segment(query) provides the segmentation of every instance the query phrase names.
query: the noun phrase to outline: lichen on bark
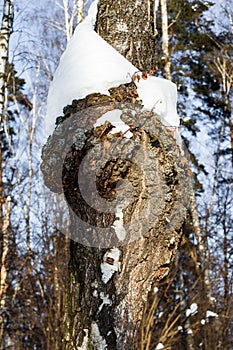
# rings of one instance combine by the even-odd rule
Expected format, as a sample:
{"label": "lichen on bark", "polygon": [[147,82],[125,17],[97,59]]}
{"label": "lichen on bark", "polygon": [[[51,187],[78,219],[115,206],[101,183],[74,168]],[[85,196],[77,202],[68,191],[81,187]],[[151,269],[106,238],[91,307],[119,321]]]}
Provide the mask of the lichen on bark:
{"label": "lichen on bark", "polygon": [[[182,156],[171,131],[163,126],[153,112],[143,111],[141,105],[132,103],[132,93],[135,87],[133,82],[109,89],[110,95],[92,94],[81,100],[73,100],[72,105],[64,107],[64,116],[58,117],[56,129],[43,148],[41,168],[44,174],[45,183],[52,191],[64,194],[69,207],[71,223],[70,230],[71,242],[69,272],[69,282],[67,295],[66,330],[64,345],[65,350],[82,349],[88,336],[87,349],[103,349],[120,350],[137,349],[137,335],[144,306],[153,282],[158,282],[166,276],[176,253],[182,233],[182,226],[188,205],[190,184],[187,162]],[[153,69],[156,61],[156,45],[153,30],[153,1],[136,0],[99,0],[96,29],[99,34],[122,54],[141,70]],[[113,126],[109,122],[94,128],[94,124],[102,115],[115,110],[122,110],[122,121],[128,125],[133,135],[129,140],[124,133],[112,134]],[[79,173],[83,163],[90,153],[94,152],[88,166],[97,168],[95,180],[97,197],[91,189],[91,184],[83,179],[85,194],[81,191]],[[119,210],[98,210],[98,202],[113,203],[119,196],[124,200],[124,188],[128,191],[131,187],[131,193],[126,191],[125,198],[130,200]],[[119,220],[119,211],[123,216],[120,224],[126,228],[125,235],[118,236],[116,227]],[[103,266],[118,266],[111,271],[110,278],[104,277]],[[110,252],[113,247],[119,250],[119,261],[116,262]],[[109,158],[103,158],[101,166],[101,156],[109,149]],[[91,201],[87,202],[84,197],[88,194]],[[123,186],[117,186],[123,181]]]}
{"label": "lichen on bark", "polygon": [[154,22],[153,18],[154,4],[154,0],[143,1],[141,0],[99,0],[98,7],[98,13],[96,29],[99,35],[103,38],[119,52],[131,62],[139,69],[148,71],[155,68],[156,62],[156,38],[154,34]]}
{"label": "lichen on bark", "polygon": [[[96,100],[105,101],[105,96],[95,95],[93,101],[94,106],[80,110],[80,103],[76,102],[65,109],[67,113],[43,150],[43,168],[47,185],[56,190],[63,191],[70,208],[71,225],[70,232],[75,241],[71,242],[70,281],[68,296],[70,306],[66,314],[67,333],[64,341],[65,349],[77,349],[83,344],[86,329],[91,340],[93,321],[98,327],[100,334],[109,349],[137,349],[135,342],[145,301],[152,284],[166,276],[180,241],[182,224],[185,218],[189,184],[187,173],[187,164],[183,161],[176,143],[169,130],[162,126],[156,115],[143,111],[140,105],[115,102],[111,100],[102,104],[96,105]],[[113,226],[117,216],[113,213],[100,212],[86,203],[79,189],[79,170],[85,156],[100,143],[104,149],[110,146],[112,151],[125,139],[123,135],[111,135],[112,125],[107,122],[101,126],[94,128],[97,119],[106,112],[120,109],[123,111],[122,118],[130,127],[133,134],[132,139],[126,140],[121,151],[122,157],[114,157],[114,152],[111,160],[103,163],[102,167],[96,175],[97,187],[100,197],[112,202],[118,194],[117,183],[123,179],[131,183],[134,190],[130,203],[123,209],[124,225],[130,224],[124,241],[119,241]],[[101,269],[106,252],[113,246],[118,246],[120,253],[120,270],[115,272],[108,282],[104,282]],[[64,160],[61,184],[57,180],[58,171],[52,171],[49,165],[57,159],[58,165],[64,144],[70,144],[70,134],[64,130],[71,119],[72,139],[79,140],[81,133],[84,141],[72,144]],[[134,222],[146,206],[148,200],[148,217],[142,217],[135,227]],[[144,156],[142,163],[135,163],[135,154],[140,150]],[[80,225],[80,220],[91,225],[86,232]],[[107,238],[98,229],[110,228]],[[91,163],[98,162],[102,157],[96,153]],[[104,305],[100,295],[107,297],[111,302]],[[101,349],[96,342],[92,339],[92,348]],[[86,132],[81,128],[92,123]]]}

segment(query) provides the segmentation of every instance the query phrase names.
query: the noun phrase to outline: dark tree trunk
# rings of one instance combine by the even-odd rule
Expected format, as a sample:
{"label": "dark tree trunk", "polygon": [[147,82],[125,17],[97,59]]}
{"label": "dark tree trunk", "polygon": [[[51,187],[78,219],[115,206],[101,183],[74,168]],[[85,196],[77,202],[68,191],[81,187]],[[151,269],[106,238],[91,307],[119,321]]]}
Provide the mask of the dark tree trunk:
{"label": "dark tree trunk", "polygon": [[[64,337],[64,350],[82,349],[90,349],[129,350],[138,348],[137,335],[145,302],[153,284],[159,281],[167,275],[179,243],[188,200],[189,180],[187,173],[187,162],[180,155],[180,151],[170,131],[164,128],[153,113],[143,111],[141,105],[130,103],[135,86],[133,82],[111,90],[111,97],[95,93],[82,100],[75,101],[65,109],[65,116],[44,147],[42,169],[47,187],[56,192],[63,191],[70,208],[71,224],[70,230],[71,242],[71,258],[69,268],[69,281],[66,310],[66,333]],[[97,27],[99,34],[142,70],[152,68],[155,47],[153,36],[153,1],[104,1],[100,0]],[[97,127],[93,127],[97,120],[107,112],[118,113],[120,110],[122,120],[129,126],[133,136],[129,139],[123,134],[112,134],[112,125],[108,122]],[[127,32],[118,28],[128,27]]]}
{"label": "dark tree trunk", "polygon": [[[117,216],[112,213],[103,213],[94,209],[86,203],[78,187],[79,181],[78,177],[84,157],[95,145],[101,143],[104,149],[108,147],[111,139],[113,152],[120,144],[119,138],[110,135],[111,125],[106,124],[89,132],[87,136],[80,141],[83,136],[83,129],[77,129],[74,135],[79,142],[70,149],[64,163],[63,172],[63,187],[66,199],[70,206],[71,223],[70,234],[74,240],[71,245],[70,278],[68,292],[66,318],[67,332],[64,339],[65,349],[137,349],[136,340],[145,301],[153,283],[166,277],[179,243],[182,225],[185,215],[189,184],[185,165],[179,157],[179,151],[173,138],[162,126],[154,116],[141,111],[141,106],[111,102],[101,104],[102,99],[106,100],[106,96],[99,95],[95,102],[99,103],[99,107],[88,107],[88,113],[69,107],[67,122],[75,131],[75,125],[89,122],[94,124],[97,118],[110,110],[123,109],[125,123],[130,123],[135,116],[134,112],[138,106],[137,116],[141,118],[137,129],[132,129],[134,134],[132,144],[126,145],[128,154],[127,158],[121,145],[121,159],[113,154],[112,161],[103,162],[101,171],[97,176],[97,185],[100,195],[111,201],[115,199],[117,181],[124,179],[132,184],[134,191],[129,204],[123,211],[124,223],[128,223],[126,237],[120,241],[113,227]],[[54,160],[54,148],[59,156],[64,150],[63,145],[67,142],[66,123],[62,123],[44,148],[43,155],[44,162],[42,167],[48,186],[55,191],[60,191],[59,179],[56,179],[57,171],[52,171],[59,168],[60,157],[56,156],[58,164],[50,165]],[[129,159],[130,155],[140,148],[145,158],[136,163],[135,158]],[[101,156],[96,153],[91,162],[95,166]],[[91,224],[86,231],[82,222]],[[109,277],[104,270],[112,267]],[[107,233],[103,230],[107,227],[111,228]],[[88,338],[89,347],[84,347]]]}

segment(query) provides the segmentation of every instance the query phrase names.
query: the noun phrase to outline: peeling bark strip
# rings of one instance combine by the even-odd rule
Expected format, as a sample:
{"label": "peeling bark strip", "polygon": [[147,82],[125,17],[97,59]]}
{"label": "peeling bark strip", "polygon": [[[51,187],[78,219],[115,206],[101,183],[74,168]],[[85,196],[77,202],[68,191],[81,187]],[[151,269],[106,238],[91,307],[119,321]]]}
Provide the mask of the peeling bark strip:
{"label": "peeling bark strip", "polygon": [[[72,237],[76,242],[71,243],[70,277],[66,318],[67,331],[64,338],[64,350],[83,349],[137,349],[136,340],[145,301],[152,284],[166,276],[178,246],[181,234],[181,229],[185,216],[189,190],[189,179],[177,146],[169,131],[162,126],[155,115],[142,112],[140,105],[118,103],[111,101],[100,104],[108,97],[94,94],[66,108],[67,113],[44,148],[42,169],[47,183],[53,190],[61,191],[61,183],[57,178],[57,168],[61,162],[61,154],[64,150],[64,145],[71,143],[66,137],[76,140],[67,153],[63,168],[63,190],[70,208]],[[88,124],[94,125],[99,117],[109,111],[121,109],[124,111],[122,118],[131,128],[133,135],[132,140],[128,140],[129,144],[127,152],[122,147],[122,157],[114,157],[108,162],[104,161],[96,178],[97,187],[100,197],[111,203],[119,194],[116,185],[121,180],[128,180],[132,185],[134,190],[129,203],[122,211],[124,228],[130,222],[134,223],[149,201],[149,213],[153,212],[153,208],[157,209],[157,216],[145,218],[142,226],[138,225],[136,239],[132,242],[133,231],[128,229],[123,240],[118,234],[114,223],[120,221],[119,214],[99,211],[85,201],[79,189],[79,170],[85,156],[100,144],[107,149],[111,143],[110,153],[124,139],[124,135],[111,134],[112,126],[108,122],[85,133],[82,128]],[[136,164],[128,159],[138,150],[129,143],[141,146],[145,153],[145,158],[142,164]],[[80,110],[81,106],[90,104],[90,100],[99,105]],[[111,227],[107,238],[99,229]],[[87,231],[83,229],[81,221],[89,224]],[[72,133],[64,132],[70,120],[69,129]],[[148,175],[152,178],[154,185],[148,186],[150,182]],[[91,161],[98,162],[98,153]],[[148,173],[145,163],[152,169]],[[98,247],[107,246],[106,242],[110,245],[104,249]],[[147,223],[149,229],[144,231]],[[136,120],[138,127],[134,126]]]}
{"label": "peeling bark strip", "polygon": [[98,7],[98,11],[96,31],[102,37],[119,52],[139,69],[148,71],[155,68],[156,54],[156,49],[154,31],[154,0],[99,0]]}

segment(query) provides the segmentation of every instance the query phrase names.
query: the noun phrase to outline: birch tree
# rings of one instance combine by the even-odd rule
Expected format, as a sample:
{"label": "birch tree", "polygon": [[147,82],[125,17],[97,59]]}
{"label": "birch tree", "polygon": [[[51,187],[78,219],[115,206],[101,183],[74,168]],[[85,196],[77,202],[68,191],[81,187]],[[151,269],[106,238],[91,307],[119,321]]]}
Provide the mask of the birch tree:
{"label": "birch tree", "polygon": [[[66,310],[66,331],[64,337],[64,349],[136,349],[143,309],[153,284],[163,279],[168,273],[178,247],[186,214],[187,192],[180,193],[181,188],[189,188],[187,163],[179,157],[180,153],[170,132],[156,121],[155,125],[145,131],[141,128],[132,130],[139,143],[144,155],[152,148],[152,154],[144,157],[148,160],[146,168],[139,169],[143,161],[131,162],[126,159],[114,158],[104,165],[100,173],[96,173],[99,194],[111,202],[124,188],[117,190],[116,186],[119,181],[126,180],[134,186],[135,198],[127,210],[111,214],[98,211],[98,199],[96,210],[86,203],[77,185],[77,172],[84,156],[92,146],[92,142],[107,145],[104,135],[108,135],[110,130],[106,124],[91,132],[78,152],[68,151],[63,170],[63,187],[67,203],[72,203],[70,231],[81,237],[81,243],[72,241],[70,250],[69,281]],[[155,43],[153,35],[153,1],[130,1],[126,4],[123,0],[107,2],[99,0],[96,30],[108,43],[144,72],[153,68],[155,63]],[[82,123],[93,122],[98,114],[102,114],[115,108],[120,108],[121,103],[131,102],[135,86],[133,81],[128,85],[110,88],[112,95],[91,94],[65,108],[65,120],[69,120],[69,116],[75,115]],[[57,155],[65,152],[58,147],[67,143],[62,122],[44,147],[42,168],[47,186],[56,192],[61,190],[57,175],[56,165],[61,163]],[[107,238],[98,232],[98,227],[116,227],[119,214],[121,218],[119,224],[130,221],[134,228],[127,237],[125,244],[119,246],[116,240],[116,231],[112,230]],[[145,219],[142,224],[137,224],[144,207],[148,189],[146,183],[154,178],[155,188],[151,191],[152,197],[148,203],[151,213],[161,201],[155,198],[158,194],[165,206],[156,219]],[[138,117],[146,125],[151,119],[139,109],[135,116],[137,105],[125,106],[129,125]],[[86,230],[78,225],[76,220],[77,216],[92,225]],[[146,174],[148,168],[154,169],[155,173],[150,175]],[[83,116],[84,106],[90,106],[87,114]],[[81,138],[78,129],[75,138]],[[161,178],[156,178],[157,171],[161,174]],[[116,148],[119,141],[115,140]],[[97,158],[102,157],[97,153]],[[121,29],[127,27],[127,31]],[[130,153],[135,152],[131,148]],[[93,165],[97,160],[93,159]],[[137,238],[133,239],[136,233]]]}
{"label": "birch tree", "polygon": [[56,6],[60,9],[64,16],[64,21],[60,21],[50,20],[49,25],[53,26],[56,29],[62,32],[65,37],[67,41],[69,41],[73,33],[75,26],[82,21],[83,17],[84,7],[84,1],[82,0],[74,0],[72,1],[68,0],[56,1],[58,0],[54,1]]}
{"label": "birch tree", "polygon": [[161,7],[162,27],[162,47],[164,66],[164,71],[166,79],[172,80],[171,79],[171,66],[169,48],[168,28],[168,23],[167,4],[167,0],[160,0]]}
{"label": "birch tree", "polygon": [[[6,117],[7,119],[6,91],[6,68],[8,60],[9,45],[9,41],[13,26],[14,4],[14,0],[5,0],[3,10],[3,16],[1,24],[0,43],[0,124],[1,130],[0,141],[1,145],[0,154],[0,219],[1,243],[1,264],[0,287],[0,301],[1,299],[0,308],[0,346],[2,350],[4,346],[3,342],[4,330],[4,311],[6,302],[7,280],[7,262],[8,246],[9,242],[8,237],[8,232],[10,212],[10,203],[11,199],[10,197],[4,198],[2,171],[3,159],[3,133]],[[4,204],[5,202],[5,215],[3,213]]]}

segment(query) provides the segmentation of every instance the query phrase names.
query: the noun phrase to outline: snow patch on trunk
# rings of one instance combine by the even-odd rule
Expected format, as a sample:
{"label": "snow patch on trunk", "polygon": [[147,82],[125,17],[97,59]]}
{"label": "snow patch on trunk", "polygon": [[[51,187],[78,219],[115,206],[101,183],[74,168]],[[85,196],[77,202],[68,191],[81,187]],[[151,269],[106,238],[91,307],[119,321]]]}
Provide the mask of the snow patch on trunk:
{"label": "snow patch on trunk", "polygon": [[60,58],[60,62],[54,76],[53,80],[50,85],[48,96],[46,123],[46,130],[49,134],[54,128],[54,124],[57,117],[63,114],[63,109],[66,105],[71,104],[73,99],[81,99],[92,93],[99,93],[109,95],[109,89],[131,81],[131,77],[137,69],[111,46],[105,41],[87,24],[84,22],[78,25],[72,37],[69,42],[65,51]]}
{"label": "snow patch on trunk", "polygon": [[110,250],[106,252],[103,258],[103,263],[101,263],[102,281],[106,284],[112,277],[114,273],[120,270],[120,264],[119,260],[120,256],[120,251],[119,249],[114,247],[115,248],[111,248]]}
{"label": "snow patch on trunk", "polygon": [[121,132],[126,138],[130,138],[133,136],[132,132],[129,131],[130,127],[121,120],[122,111],[118,109],[114,109],[105,113],[98,119],[94,125],[94,127],[97,127],[103,125],[106,121],[111,123],[114,127],[114,128],[111,132],[111,134],[113,134]]}
{"label": "snow patch on trunk", "polygon": [[[98,1],[96,0],[91,6],[87,16],[82,23],[77,26],[73,35],[60,59],[60,61],[49,89],[47,107],[46,126],[46,130],[49,135],[54,129],[56,118],[63,114],[63,108],[69,104],[71,104],[73,99],[81,99],[92,93],[99,93],[109,95],[109,89],[126,83],[130,83],[135,73],[140,74],[138,69],[96,33],[93,29],[95,25]],[[176,109],[177,97],[177,89],[175,84],[168,80],[152,76],[148,76],[146,80],[142,78],[135,82],[138,91],[139,97],[145,109],[154,111],[165,126],[174,127],[179,126],[179,120]]]}
{"label": "snow patch on trunk", "polygon": [[94,344],[98,350],[103,350],[107,349],[107,344],[105,340],[101,335],[97,324],[96,322],[93,322],[91,326],[91,333]]}
{"label": "snow patch on trunk", "polygon": [[85,334],[84,339],[83,337],[83,342],[81,346],[82,347],[78,347],[78,350],[88,350],[88,339],[89,341],[88,336],[88,329],[83,329],[83,330]]}
{"label": "snow patch on trunk", "polygon": [[177,102],[177,89],[176,84],[168,80],[161,78],[153,76],[148,76],[146,80],[142,78],[138,81],[136,79],[135,83],[137,87],[137,91],[140,99],[141,100],[145,110],[149,110],[152,111],[158,115],[160,120],[163,125],[173,127],[179,127],[180,121],[177,115],[177,108],[176,110]]}
{"label": "snow patch on trunk", "polygon": [[121,205],[119,205],[116,207],[116,211],[115,213],[116,219],[111,227],[114,229],[117,236],[120,241],[122,241],[124,240],[126,235],[126,231],[124,227],[123,220],[123,208],[125,208]]}
{"label": "snow patch on trunk", "polygon": [[101,311],[104,305],[112,305],[112,301],[109,299],[109,295],[107,294],[106,296],[102,291],[100,294],[100,298],[102,299],[102,303],[99,308],[98,311],[99,312]]}

